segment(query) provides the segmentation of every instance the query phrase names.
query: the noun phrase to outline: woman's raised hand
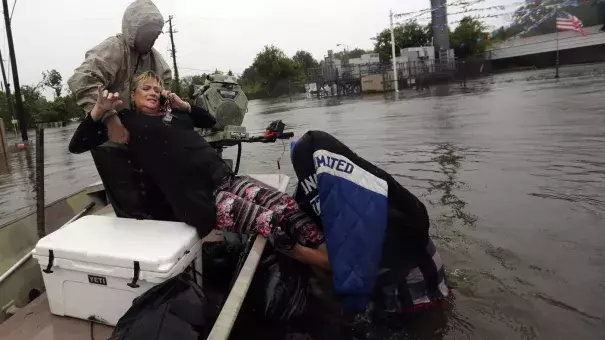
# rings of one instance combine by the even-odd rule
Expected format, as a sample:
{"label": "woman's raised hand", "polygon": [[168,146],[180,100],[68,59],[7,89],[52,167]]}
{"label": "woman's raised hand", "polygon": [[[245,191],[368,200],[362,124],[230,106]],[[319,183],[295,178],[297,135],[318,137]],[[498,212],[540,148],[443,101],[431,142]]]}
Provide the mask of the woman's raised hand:
{"label": "woman's raised hand", "polygon": [[98,94],[97,101],[96,105],[99,110],[104,113],[111,110],[121,107],[124,103],[120,96],[118,92],[112,93],[105,89],[102,84],[98,84]]}

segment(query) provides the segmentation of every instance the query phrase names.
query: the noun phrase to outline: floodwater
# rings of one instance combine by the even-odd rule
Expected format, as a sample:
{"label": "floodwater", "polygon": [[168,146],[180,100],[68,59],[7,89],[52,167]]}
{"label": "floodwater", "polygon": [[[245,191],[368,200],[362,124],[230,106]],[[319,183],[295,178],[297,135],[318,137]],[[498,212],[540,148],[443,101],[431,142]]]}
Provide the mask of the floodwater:
{"label": "floodwater", "polygon": [[[298,136],[310,129],[320,129],[332,133],[361,155],[389,172],[426,203],[431,216],[433,236],[444,260],[456,296],[436,316],[416,321],[414,327],[398,337],[460,339],[605,339],[605,172],[605,65],[562,68],[561,80],[554,80],[550,70],[505,74],[470,82],[463,88],[458,84],[436,87],[427,92],[405,91],[399,94],[380,95],[354,99],[299,100],[292,102],[252,102],[245,123],[250,131],[260,133],[271,120],[282,119]],[[98,179],[90,155],[69,155],[67,145],[75,125],[62,129],[48,130],[46,138],[46,178],[48,203]],[[36,156],[18,152],[11,154],[8,172],[0,177],[0,218],[6,220],[34,205],[33,167]],[[244,145],[241,173],[275,172],[281,155],[281,171],[293,176],[287,145],[279,143],[272,145]],[[235,156],[234,150],[227,150],[225,156]]]}

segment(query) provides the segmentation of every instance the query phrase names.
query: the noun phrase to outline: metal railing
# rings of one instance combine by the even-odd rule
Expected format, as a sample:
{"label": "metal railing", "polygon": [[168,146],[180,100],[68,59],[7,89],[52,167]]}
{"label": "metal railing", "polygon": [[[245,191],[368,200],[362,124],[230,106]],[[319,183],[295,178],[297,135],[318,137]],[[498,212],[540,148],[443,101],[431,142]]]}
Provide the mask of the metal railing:
{"label": "metal railing", "polygon": [[[322,67],[310,69],[307,75],[310,82],[330,82],[338,80],[352,80],[371,75],[381,75],[392,71],[392,63],[388,62],[384,63],[350,64],[336,66],[335,64],[324,64]],[[420,60],[408,62],[397,62],[398,74],[404,78],[411,78],[434,73],[443,72],[454,72],[461,61],[453,59],[443,60],[428,59],[430,60]]]}

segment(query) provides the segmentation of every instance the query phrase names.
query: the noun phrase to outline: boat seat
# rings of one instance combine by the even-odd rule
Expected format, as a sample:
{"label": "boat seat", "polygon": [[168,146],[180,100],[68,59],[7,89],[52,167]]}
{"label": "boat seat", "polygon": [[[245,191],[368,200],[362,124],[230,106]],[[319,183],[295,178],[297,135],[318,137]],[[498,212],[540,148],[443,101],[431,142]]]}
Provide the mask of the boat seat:
{"label": "boat seat", "polygon": [[174,213],[159,190],[132,160],[128,150],[104,145],[90,151],[105,189],[108,200],[113,208],[116,217],[139,219],[149,219],[169,221],[175,221]]}

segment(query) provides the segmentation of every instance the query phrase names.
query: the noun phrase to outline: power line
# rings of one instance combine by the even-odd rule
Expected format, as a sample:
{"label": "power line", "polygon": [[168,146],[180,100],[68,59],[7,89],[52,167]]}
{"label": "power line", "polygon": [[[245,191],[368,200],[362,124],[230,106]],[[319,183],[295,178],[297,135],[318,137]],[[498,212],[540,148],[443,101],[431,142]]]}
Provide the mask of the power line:
{"label": "power line", "polygon": [[12,19],[16,5],[17,4],[17,0],[15,0],[13,4],[13,6],[11,12],[9,21],[12,22]]}

